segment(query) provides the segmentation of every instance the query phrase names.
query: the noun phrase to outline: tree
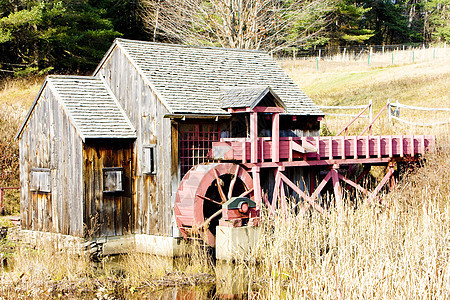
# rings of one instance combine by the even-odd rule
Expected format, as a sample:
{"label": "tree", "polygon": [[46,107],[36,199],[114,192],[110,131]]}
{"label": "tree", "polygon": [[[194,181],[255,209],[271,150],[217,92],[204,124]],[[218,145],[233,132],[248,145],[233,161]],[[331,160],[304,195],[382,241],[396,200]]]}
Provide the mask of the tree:
{"label": "tree", "polygon": [[421,34],[413,30],[409,25],[408,18],[406,15],[406,8],[405,1],[401,0],[396,1],[394,0],[377,0],[375,1],[360,1],[365,8],[370,8],[365,17],[365,24],[363,24],[365,28],[374,30],[375,34],[369,41],[374,44],[392,44],[410,42],[419,42],[423,40]]}
{"label": "tree", "polygon": [[44,73],[53,70],[60,72],[85,72],[94,68],[115,37],[120,36],[119,32],[114,31],[110,21],[102,17],[102,11],[91,6],[86,1],[76,0],[63,2],[23,0],[16,1],[2,0],[0,6],[0,50],[3,54],[0,64],[6,62],[9,66],[13,66],[16,74],[39,72]]}
{"label": "tree", "polygon": [[154,41],[159,38],[168,41],[192,45],[203,45],[250,49],[260,49],[276,51],[295,45],[313,41],[320,38],[329,24],[332,10],[336,1],[332,0],[310,0],[306,1],[286,0],[142,0],[141,16],[148,31],[152,33]]}
{"label": "tree", "polygon": [[429,0],[425,2],[425,9],[426,13],[425,15],[424,34],[426,41],[446,42],[450,41],[450,0]]}
{"label": "tree", "polygon": [[374,30],[365,28],[362,25],[362,21],[371,9],[371,7],[365,8],[361,5],[349,0],[342,0],[336,7],[335,15],[333,23],[331,24],[329,33],[331,46],[345,45],[346,46],[364,43],[375,35]]}

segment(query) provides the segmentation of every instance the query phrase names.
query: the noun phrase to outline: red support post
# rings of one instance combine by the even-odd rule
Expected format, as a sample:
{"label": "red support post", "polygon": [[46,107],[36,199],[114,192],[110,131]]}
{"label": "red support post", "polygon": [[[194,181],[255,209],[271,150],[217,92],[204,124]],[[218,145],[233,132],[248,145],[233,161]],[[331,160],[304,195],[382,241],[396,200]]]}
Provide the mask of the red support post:
{"label": "red support post", "polygon": [[250,132],[251,152],[251,163],[257,163],[258,157],[258,149],[257,145],[258,141],[258,117],[256,112],[251,112],[250,115]]}
{"label": "red support post", "polygon": [[388,181],[390,179],[394,172],[394,167],[393,162],[390,162],[388,166],[389,168],[389,169],[387,173],[382,180],[371,194],[368,200],[369,202],[370,204],[376,196],[383,187]]}
{"label": "red support post", "polygon": [[254,198],[256,203],[256,207],[258,211],[261,208],[262,196],[260,180],[260,168],[258,167],[254,167],[252,168],[253,182]]}
{"label": "red support post", "polygon": [[280,206],[281,206],[284,217],[286,220],[287,214],[287,205],[286,196],[285,194],[283,181],[280,181]]}
{"label": "red support post", "polygon": [[272,198],[272,205],[271,210],[272,208],[272,213],[274,213],[276,208],[279,196],[280,182],[281,181],[280,176],[281,173],[279,169],[277,168],[275,171],[275,181],[273,193]]}
{"label": "red support post", "polygon": [[339,179],[339,175],[337,171],[338,166],[333,166],[333,168],[334,169],[330,170],[333,183],[333,186],[336,204],[337,209],[339,214],[342,214],[343,212],[343,203],[342,194],[340,188]]}
{"label": "red support post", "polygon": [[275,162],[279,162],[279,156],[280,158],[279,151],[279,132],[280,134],[279,125],[279,113],[274,113],[272,119],[272,161]]}

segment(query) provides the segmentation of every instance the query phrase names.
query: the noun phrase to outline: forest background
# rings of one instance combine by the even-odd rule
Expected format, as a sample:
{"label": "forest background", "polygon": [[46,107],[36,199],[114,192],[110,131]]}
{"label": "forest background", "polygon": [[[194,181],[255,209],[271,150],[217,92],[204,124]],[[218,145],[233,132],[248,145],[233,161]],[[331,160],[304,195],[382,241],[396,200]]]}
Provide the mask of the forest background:
{"label": "forest background", "polygon": [[194,45],[257,49],[268,51],[275,54],[294,49],[300,51],[320,47],[332,51],[337,48],[361,45],[422,44],[427,45],[448,42],[450,38],[450,0],[306,0],[302,1],[286,0],[61,0],[0,0],[0,79],[5,77],[55,73],[87,74],[93,70],[116,37]]}

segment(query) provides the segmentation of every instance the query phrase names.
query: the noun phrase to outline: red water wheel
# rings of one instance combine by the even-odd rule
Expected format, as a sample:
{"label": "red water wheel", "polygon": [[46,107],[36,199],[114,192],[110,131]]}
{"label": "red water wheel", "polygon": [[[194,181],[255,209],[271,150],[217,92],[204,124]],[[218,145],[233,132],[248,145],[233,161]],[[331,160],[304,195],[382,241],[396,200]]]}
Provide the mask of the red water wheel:
{"label": "red water wheel", "polygon": [[253,182],[252,178],[248,172],[238,165],[230,163],[209,163],[207,164],[200,164],[191,168],[183,178],[177,191],[174,210],[177,224],[181,232],[185,238],[201,238],[204,242],[213,247],[215,246],[215,231],[221,217],[221,212],[222,204],[232,197],[244,196],[253,199]]}

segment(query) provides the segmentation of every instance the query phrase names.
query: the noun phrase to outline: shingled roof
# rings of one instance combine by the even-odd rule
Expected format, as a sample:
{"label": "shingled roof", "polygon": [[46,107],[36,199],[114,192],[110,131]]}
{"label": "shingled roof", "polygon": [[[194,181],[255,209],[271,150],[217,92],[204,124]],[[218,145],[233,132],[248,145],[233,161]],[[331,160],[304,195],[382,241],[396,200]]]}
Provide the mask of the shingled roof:
{"label": "shingled roof", "polygon": [[48,76],[45,81],[41,90],[31,108],[25,121],[17,135],[19,137],[28,120],[45,86],[51,89],[57,101],[61,104],[83,141],[87,138],[136,138],[136,130],[129,120],[119,103],[104,81],[98,78],[87,76]]}
{"label": "shingled roof", "polygon": [[[151,85],[155,92],[171,113],[196,114],[200,113],[217,115],[228,114],[222,107],[221,102],[222,93],[220,87],[247,86],[253,85],[270,87],[286,105],[288,114],[305,115],[324,115],[321,111],[313,102],[278,65],[267,53],[259,51],[216,48],[205,48],[119,39],[115,39],[115,44],[111,47],[110,52],[117,46],[124,51],[128,58]],[[102,62],[94,74],[101,68]],[[104,61],[109,54],[107,52]]]}
{"label": "shingled roof", "polygon": [[221,106],[223,109],[232,108],[246,108],[248,107],[253,109],[261,100],[269,94],[273,97],[275,104],[281,107],[286,108],[284,104],[278,96],[274,93],[270,87],[260,86],[249,86],[247,87],[221,87]]}

